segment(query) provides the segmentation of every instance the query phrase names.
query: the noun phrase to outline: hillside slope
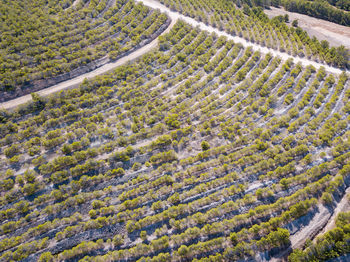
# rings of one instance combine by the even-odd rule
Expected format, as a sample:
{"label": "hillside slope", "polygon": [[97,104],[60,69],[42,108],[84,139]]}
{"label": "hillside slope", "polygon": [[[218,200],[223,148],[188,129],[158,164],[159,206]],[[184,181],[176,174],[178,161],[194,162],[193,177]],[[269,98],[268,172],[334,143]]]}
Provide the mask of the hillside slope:
{"label": "hillside slope", "polygon": [[118,59],[147,44],[157,37],[166,28],[169,23],[166,16],[148,8],[131,0],[120,0],[116,1],[110,0],[80,0],[70,7],[71,1],[44,0],[36,1],[0,1],[0,22],[2,30],[0,44],[0,102],[2,102],[37,91],[83,74],[98,68],[111,61]]}
{"label": "hillside slope", "polygon": [[34,103],[4,116],[0,129],[2,183],[1,206],[1,260],[17,260],[32,261],[42,259],[95,261],[158,260],[184,261],[194,258],[215,261],[245,258],[269,259],[290,247],[292,235],[307,227],[319,210],[320,205],[329,207],[334,199],[342,196],[349,184],[349,83],[346,74],[333,74],[322,68],[307,67],[247,48],[224,37],[207,33],[180,20],[169,33],[159,38],[159,49],[151,52],[132,63],[118,68],[112,72],[84,82],[78,89],[72,89],[47,98],[36,97]]}

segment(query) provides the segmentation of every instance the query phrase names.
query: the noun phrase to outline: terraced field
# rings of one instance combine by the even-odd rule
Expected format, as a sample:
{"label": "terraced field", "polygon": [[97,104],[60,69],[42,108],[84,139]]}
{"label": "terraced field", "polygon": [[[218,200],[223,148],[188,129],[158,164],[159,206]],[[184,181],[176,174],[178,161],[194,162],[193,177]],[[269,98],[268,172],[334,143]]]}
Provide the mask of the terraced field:
{"label": "terraced field", "polygon": [[[325,260],[349,253],[350,216],[344,213],[337,218],[335,231],[328,232],[326,241],[312,242],[328,223],[338,203],[346,202],[346,190],[350,184],[349,147],[350,80],[348,74],[332,67],[316,67],[281,57],[235,42],[229,37],[204,31],[179,19],[168,33],[159,36],[157,48],[109,73],[84,81],[78,88],[65,90],[47,97],[34,96],[32,102],[9,111],[0,111],[0,171],[1,176],[0,219],[0,261],[236,261],[242,259],[259,261],[287,259],[295,261]],[[81,2],[69,2],[65,10],[74,9]],[[317,243],[322,243],[322,249],[317,249]]]}
{"label": "terraced field", "polygon": [[[309,59],[343,68],[349,66],[349,56],[344,47],[330,48],[328,41],[320,41],[315,38],[309,37],[306,32],[297,27],[288,27],[285,22],[289,20],[288,16],[280,16],[270,20],[260,6],[268,6],[272,3],[263,1],[207,0],[160,0],[159,2],[169,7],[173,11],[177,11],[196,20],[215,27],[232,35],[241,37],[250,42],[287,53],[295,57],[305,57]],[[247,1],[253,4],[253,8],[248,8]],[[155,0],[145,0],[142,2],[158,2]],[[259,6],[254,6],[254,2],[256,2]],[[285,1],[287,4],[292,2]],[[243,8],[237,8],[242,6],[243,4]]]}
{"label": "terraced field", "polygon": [[170,22],[165,15],[129,0],[79,0],[74,2],[70,0],[64,1],[50,0],[27,1],[1,1],[0,7],[1,13],[0,20],[2,25],[0,45],[0,90],[3,94],[0,99],[1,102],[39,90],[90,71],[112,61],[120,58],[148,43],[159,35],[167,27]]}

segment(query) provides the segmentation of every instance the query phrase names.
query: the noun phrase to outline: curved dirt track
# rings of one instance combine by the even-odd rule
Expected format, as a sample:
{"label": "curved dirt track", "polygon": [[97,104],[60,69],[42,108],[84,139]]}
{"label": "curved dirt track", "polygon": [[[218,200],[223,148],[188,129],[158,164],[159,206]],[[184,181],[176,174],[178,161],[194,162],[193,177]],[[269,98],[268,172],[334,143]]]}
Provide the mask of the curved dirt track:
{"label": "curved dirt track", "polygon": [[338,203],[336,208],[334,210],[332,216],[328,221],[328,222],[321,232],[320,231],[319,236],[323,235],[324,234],[328,231],[336,227],[336,223],[335,225],[336,219],[337,217],[340,212],[345,212],[349,211],[349,204],[348,195],[350,192],[350,187],[348,188],[347,188],[343,197],[339,203]]}
{"label": "curved dirt track", "polygon": [[305,244],[306,240],[312,238],[316,235],[319,230],[323,228],[331,216],[331,214],[327,208],[320,203],[318,206],[318,211],[312,219],[308,224],[308,225],[303,227],[299,230],[290,236],[290,240],[291,244],[288,248],[270,259],[271,262],[285,261],[289,254],[295,249],[302,249]]}
{"label": "curved dirt track", "polygon": [[237,36],[233,36],[223,31],[218,30],[218,29],[211,26],[208,26],[201,22],[199,22],[192,18],[183,15],[177,12],[172,11],[164,5],[154,0],[135,0],[141,2],[145,5],[152,8],[158,9],[163,12],[164,12],[173,20],[181,19],[195,27],[197,26],[201,29],[206,31],[213,32],[220,36],[225,36],[230,39],[237,43],[241,43],[245,47],[251,46],[254,51],[259,51],[265,54],[270,53],[274,55],[274,56],[278,56],[285,60],[292,58],[296,64],[297,63],[300,62],[303,66],[312,65],[317,69],[321,67],[321,66],[325,67],[326,71],[338,74],[345,70],[343,70],[303,58],[298,57],[294,57],[286,53],[282,52],[276,50],[261,46],[255,43],[249,42],[243,38]]}
{"label": "curved dirt track", "polygon": [[[114,69],[117,67],[127,63],[147,53],[158,46],[158,37],[148,44],[138,49],[126,56],[125,56],[114,62],[108,63],[94,70],[58,84],[41,90],[36,93],[42,96],[47,96],[53,93],[67,89],[77,87],[86,78],[92,78],[105,73]],[[16,98],[12,100],[7,101],[0,104],[0,108],[8,110],[30,101],[32,99],[30,94]],[[161,35],[168,33],[173,26],[176,22],[176,20],[172,20],[170,24],[166,30],[161,33]]]}
{"label": "curved dirt track", "polygon": [[[237,36],[233,36],[225,32],[211,26],[208,26],[201,22],[199,22],[192,18],[183,15],[177,12],[171,11],[169,8],[158,2],[153,0],[136,0],[137,2],[141,2],[146,6],[156,9],[158,9],[162,12],[166,13],[172,20],[169,26],[162,34],[168,33],[179,18],[193,26],[209,32],[213,32],[220,36],[224,36],[237,43],[241,43],[245,47],[252,47],[254,51],[259,51],[265,54],[270,53],[275,56],[279,56],[282,60],[293,59],[295,63],[300,62],[303,66],[312,65],[316,68],[325,67],[326,71],[338,74],[345,70],[343,70],[313,61],[304,58],[294,57],[288,54],[253,43],[247,41],[243,38]],[[113,69],[137,58],[150,51],[157,46],[159,40],[155,39],[150,43],[144,46],[130,54],[114,62],[106,64],[90,72],[86,73],[74,78],[36,92],[37,93],[42,96],[46,96],[59,91],[71,88],[76,87],[86,78],[92,78],[101,74],[103,74]],[[26,95],[0,104],[0,108],[7,109],[12,109],[31,100],[31,95]]]}

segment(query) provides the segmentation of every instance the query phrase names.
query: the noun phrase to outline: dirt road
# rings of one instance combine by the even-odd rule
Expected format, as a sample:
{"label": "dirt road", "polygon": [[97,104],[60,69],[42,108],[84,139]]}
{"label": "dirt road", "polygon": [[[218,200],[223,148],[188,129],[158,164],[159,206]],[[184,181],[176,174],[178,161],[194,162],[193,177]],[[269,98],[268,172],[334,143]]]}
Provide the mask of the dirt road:
{"label": "dirt road", "polygon": [[338,46],[343,45],[348,48],[350,48],[350,27],[344,26],[324,20],[293,12],[286,11],[282,8],[271,7],[269,10],[265,8],[264,12],[271,18],[279,15],[283,15],[288,14],[290,23],[294,20],[298,20],[298,26],[307,32],[310,36],[314,36],[320,40],[326,40],[333,46]]}
{"label": "dirt road", "polygon": [[[58,84],[41,90],[37,92],[40,96],[47,96],[53,93],[67,89],[77,87],[81,83],[82,83],[85,78],[89,79],[108,72],[116,68],[117,67],[127,63],[149,52],[153,49],[157,47],[158,43],[158,37],[148,44],[138,49],[126,56],[125,56],[114,62],[108,63],[94,70]],[[7,109],[7,110],[12,109],[18,106],[27,102],[31,101],[31,95],[29,94],[0,104],[0,108]],[[177,21],[173,19],[168,27],[161,35],[166,33],[170,31],[170,30]]]}
{"label": "dirt road", "polygon": [[350,192],[350,186],[345,192],[344,196],[343,197],[339,203],[338,203],[336,208],[334,209],[332,217],[329,219],[327,224],[320,233],[319,236],[323,235],[323,234],[332,229],[336,227],[336,226],[335,222],[336,218],[340,212],[345,212],[350,210],[349,200],[348,199],[348,195]]}
{"label": "dirt road", "polygon": [[291,253],[294,249],[303,247],[307,239],[311,239],[324,227],[331,216],[331,214],[327,208],[320,204],[318,207],[318,211],[316,214],[308,224],[308,225],[303,227],[294,234],[290,236],[291,245],[290,247],[274,257],[269,260],[272,262],[285,261],[287,256]]}
{"label": "dirt road", "polygon": [[[327,71],[338,74],[342,72],[341,69],[333,67],[303,58],[298,57],[294,57],[286,53],[283,53],[276,50],[261,46],[257,44],[246,41],[244,38],[230,35],[211,26],[208,26],[201,22],[199,22],[194,19],[170,10],[170,9],[158,2],[153,0],[135,0],[141,2],[146,6],[159,10],[165,13],[173,20],[169,26],[162,34],[169,32],[169,31],[179,18],[195,27],[198,27],[203,30],[210,32],[214,32],[220,36],[225,36],[229,39],[241,44],[246,47],[251,46],[255,51],[259,51],[265,54],[270,53],[283,59],[281,60],[293,59],[295,63],[300,62],[303,66],[312,65],[317,69],[324,66]],[[60,83],[37,92],[39,95],[44,96],[66,89],[76,87],[86,78],[92,78],[101,74],[103,74],[117,67],[135,59],[150,51],[157,46],[159,40],[155,39],[155,40],[130,54],[118,60],[118,61],[106,64],[97,69],[69,80]],[[25,103],[31,101],[31,95],[26,95],[0,104],[0,108],[7,109],[12,109],[17,106]]]}
{"label": "dirt road", "polygon": [[259,44],[249,42],[243,38],[236,36],[229,35],[225,32],[211,26],[208,26],[201,22],[199,22],[192,18],[183,15],[177,12],[172,11],[167,7],[160,3],[154,0],[135,0],[141,2],[145,5],[152,8],[158,9],[163,12],[167,14],[172,20],[177,19],[181,19],[195,27],[197,26],[201,29],[206,31],[213,32],[220,36],[225,36],[230,39],[237,43],[241,43],[245,47],[251,46],[255,51],[259,51],[265,54],[270,53],[274,55],[274,56],[278,56],[285,60],[292,58],[296,64],[299,62],[304,66],[311,65],[318,69],[323,65],[327,71],[338,74],[342,72],[342,70],[338,68],[333,67],[320,63],[303,58],[298,57],[294,57],[286,53],[282,52],[269,48],[258,45]]}

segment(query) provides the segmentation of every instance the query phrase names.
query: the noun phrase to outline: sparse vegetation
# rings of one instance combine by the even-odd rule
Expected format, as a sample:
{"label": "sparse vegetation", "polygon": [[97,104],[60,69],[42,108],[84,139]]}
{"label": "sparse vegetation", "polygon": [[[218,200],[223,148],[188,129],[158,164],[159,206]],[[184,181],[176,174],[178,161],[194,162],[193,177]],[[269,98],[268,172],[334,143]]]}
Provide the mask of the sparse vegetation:
{"label": "sparse vegetation", "polygon": [[[175,0],[160,0],[160,2],[172,9],[217,28],[233,35],[242,37],[251,42],[255,43],[284,52],[286,52],[294,56],[306,57],[313,60],[323,61],[328,64],[343,68],[349,67],[350,56],[349,51],[343,46],[335,48],[324,44],[316,38],[309,37],[305,31],[298,27],[289,27],[285,24],[289,17],[283,16],[277,16],[270,20],[263,11],[263,7],[280,4],[280,0],[272,1],[251,1],[245,0],[241,1],[219,0]],[[282,1],[281,2],[294,7],[301,5],[302,12],[308,9],[311,3],[316,6],[323,5],[324,1],[296,1]],[[318,13],[311,10],[315,9],[318,11],[317,7],[313,7],[306,13],[314,16]],[[329,19],[343,19],[338,15],[329,14]],[[339,12],[331,7],[332,12]],[[346,17],[350,15],[349,13],[345,13]],[[343,13],[345,11],[338,11]]]}
{"label": "sparse vegetation", "polygon": [[0,47],[0,92],[2,92],[1,102],[23,94],[30,93],[86,72],[122,56],[156,37],[162,30],[161,25],[165,23],[167,19],[165,15],[129,0],[117,0],[113,7],[110,0],[77,0],[75,7],[71,6],[72,0],[62,1],[52,0],[46,1],[42,0],[36,1],[24,0],[26,1],[0,1],[1,36]]}
{"label": "sparse vegetation", "polygon": [[[349,120],[350,106],[349,75],[329,73],[324,67],[307,66],[257,51],[221,36],[203,31],[180,20],[167,33],[158,37],[158,47],[139,58],[110,72],[82,82],[80,86],[45,97],[33,93],[32,102],[0,113],[0,204],[0,261],[147,261],[232,261],[262,257],[269,259],[293,247],[292,235],[304,226],[312,228],[312,220],[322,207],[330,211],[344,194],[350,180],[350,143]],[[192,9],[181,9],[197,19],[206,19],[204,14],[214,11],[208,19],[219,28],[225,25],[222,21],[240,20],[241,33],[246,34],[250,24],[256,21],[255,30],[263,34],[280,27],[278,40],[267,35],[264,39],[276,47],[285,39],[302,50],[308,50],[308,40],[291,40],[293,34],[282,25],[274,27],[273,22],[246,13],[259,11],[253,8],[234,9],[229,2],[192,1],[167,3],[175,10],[192,5]],[[144,28],[136,13],[151,21],[154,33],[167,19],[163,14],[132,2],[92,1],[79,1],[36,2],[30,7],[44,5],[50,15],[59,17],[65,13],[84,14],[94,20],[114,13],[116,25],[129,17],[135,28]],[[326,260],[348,253],[349,213],[339,213],[335,228],[314,242],[308,240],[304,249],[295,249],[289,257],[290,261]],[[114,33],[124,34],[127,27],[120,25]],[[237,29],[235,21],[227,24]],[[322,56],[322,51],[316,51],[314,56]],[[137,30],[135,36],[146,32]],[[110,27],[114,23],[105,18]],[[231,12],[237,16],[226,16]]]}

